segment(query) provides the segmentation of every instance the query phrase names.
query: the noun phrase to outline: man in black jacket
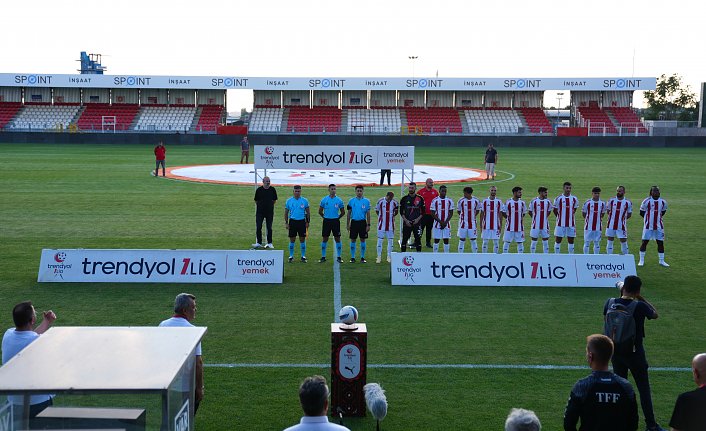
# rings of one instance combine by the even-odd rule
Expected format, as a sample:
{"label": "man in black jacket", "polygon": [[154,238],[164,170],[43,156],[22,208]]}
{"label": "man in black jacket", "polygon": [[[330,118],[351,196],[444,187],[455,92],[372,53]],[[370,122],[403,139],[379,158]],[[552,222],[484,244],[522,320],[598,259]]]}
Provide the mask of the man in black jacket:
{"label": "man in black jacket", "polygon": [[423,216],[425,213],[425,203],[423,198],[416,193],[416,183],[410,182],[408,186],[408,195],[404,196],[400,201],[400,213],[402,221],[402,230],[401,251],[405,252],[410,235],[413,234],[415,238],[415,247],[419,253],[422,249],[421,242],[421,225]]}
{"label": "man in black jacket", "polygon": [[626,350],[616,346],[612,360],[613,369],[616,374],[627,379],[629,370],[632,374],[640,397],[640,402],[647,427],[647,431],[662,431],[655,418],[651,394],[648,371],[649,366],[647,360],[644,346],[645,328],[645,319],[651,320],[659,318],[656,308],[641,295],[642,280],[637,276],[632,275],[626,277],[621,288],[621,297],[609,299],[604,306],[604,316],[608,313],[610,308],[621,307],[628,308],[632,302],[636,302],[633,314],[635,322],[635,334],[634,343]]}
{"label": "man in black jacket", "polygon": [[627,380],[609,371],[609,365],[613,350],[613,341],[605,335],[594,334],[587,337],[586,358],[592,373],[575,384],[571,392],[564,416],[564,430],[576,431],[576,426],[580,419],[579,431],[635,431],[638,426],[638,418],[637,405],[633,388]]}

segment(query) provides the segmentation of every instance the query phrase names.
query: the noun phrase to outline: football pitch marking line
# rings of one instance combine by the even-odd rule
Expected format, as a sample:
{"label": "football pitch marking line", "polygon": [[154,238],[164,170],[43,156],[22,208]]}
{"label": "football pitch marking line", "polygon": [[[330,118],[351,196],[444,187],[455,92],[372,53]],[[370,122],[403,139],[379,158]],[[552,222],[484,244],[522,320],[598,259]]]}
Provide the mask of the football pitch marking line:
{"label": "football pitch marking line", "polygon": [[492,184],[505,182],[513,180],[515,178],[515,174],[514,174],[510,172],[497,170],[496,172],[501,173],[507,174],[511,177],[505,179],[497,180],[481,180],[483,184]]}
{"label": "football pitch marking line", "polygon": [[[526,370],[588,370],[588,366],[558,365],[553,365],[507,364],[368,364],[366,368],[381,369],[492,369],[509,370],[513,369]],[[231,364],[204,364],[205,367],[216,368],[329,368],[331,364],[323,363],[233,363]],[[650,367],[650,371],[667,372],[692,372],[691,368],[683,367]]]}
{"label": "football pitch marking line", "polygon": [[341,285],[340,264],[336,259],[333,264],[334,284],[334,298],[333,302],[334,312],[334,322],[339,322],[338,313],[342,306],[341,303]]}

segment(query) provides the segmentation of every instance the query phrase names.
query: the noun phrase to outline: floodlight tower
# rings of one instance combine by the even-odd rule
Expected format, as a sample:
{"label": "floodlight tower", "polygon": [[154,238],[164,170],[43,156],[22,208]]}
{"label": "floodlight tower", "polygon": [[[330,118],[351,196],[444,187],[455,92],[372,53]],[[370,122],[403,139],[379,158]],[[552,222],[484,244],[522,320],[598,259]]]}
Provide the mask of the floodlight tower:
{"label": "floodlight tower", "polygon": [[412,79],[416,78],[415,77],[415,60],[419,59],[418,58],[418,56],[408,56],[412,63]]}

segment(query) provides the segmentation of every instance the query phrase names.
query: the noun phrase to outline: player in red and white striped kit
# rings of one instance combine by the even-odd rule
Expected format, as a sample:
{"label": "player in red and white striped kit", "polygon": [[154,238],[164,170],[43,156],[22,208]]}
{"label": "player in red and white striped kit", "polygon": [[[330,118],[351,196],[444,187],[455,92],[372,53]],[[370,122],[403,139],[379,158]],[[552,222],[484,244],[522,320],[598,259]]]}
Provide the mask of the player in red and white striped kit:
{"label": "player in red and white striped kit", "polygon": [[381,263],[381,259],[384,239],[387,238],[387,262],[391,263],[391,253],[393,249],[393,242],[395,234],[395,219],[399,210],[399,204],[394,198],[394,192],[387,192],[386,196],[380,199],[376,204],[375,211],[378,216],[377,233],[377,254],[376,263]]}
{"label": "player in red and white striped kit", "polygon": [[472,195],[474,189],[468,186],[463,189],[464,196],[458,202],[456,208],[459,215],[459,223],[457,235],[459,237],[458,252],[463,254],[465,246],[466,238],[468,238],[473,253],[477,253],[478,249],[477,242],[477,216],[480,211],[481,205],[479,200]]}
{"label": "player in red and white striped kit", "polygon": [[482,253],[488,253],[488,241],[492,239],[494,246],[494,253],[497,253],[499,249],[499,241],[501,229],[501,216],[503,208],[503,203],[497,196],[497,187],[491,186],[489,190],[490,196],[482,201],[481,208],[480,218],[482,226]]}
{"label": "player in red and white striped kit", "polygon": [[632,215],[632,203],[629,199],[625,198],[625,186],[619,185],[616,190],[616,196],[611,198],[607,204],[607,211],[608,217],[605,234],[607,238],[606,253],[613,254],[613,241],[615,237],[618,237],[621,243],[621,254],[625,255],[629,253],[627,238],[627,221]]}
{"label": "player in red and white striped kit", "polygon": [[507,200],[502,211],[503,216],[506,220],[504,236],[503,253],[508,253],[511,242],[517,242],[517,253],[524,253],[524,233],[523,218],[527,211],[526,203],[521,200],[522,194],[522,188],[518,186],[512,188],[513,197]]}
{"label": "player in red and white striped kit", "polygon": [[590,244],[593,243],[593,254],[600,254],[600,246],[602,230],[602,219],[606,211],[606,203],[600,199],[600,195],[601,191],[600,187],[592,187],[592,198],[586,201],[583,205],[582,210],[582,214],[585,220],[584,225],[584,241],[583,254],[589,254]]}
{"label": "player in red and white striped kit", "polygon": [[538,189],[538,196],[531,201],[528,210],[532,218],[532,223],[530,233],[531,241],[530,252],[534,254],[536,251],[538,236],[542,237],[543,250],[545,254],[549,253],[549,247],[548,243],[549,233],[549,217],[552,212],[553,208],[552,202],[547,197],[548,193],[548,189],[541,185]]}
{"label": "player in red and white striped kit", "polygon": [[554,252],[558,254],[561,248],[561,244],[563,237],[567,237],[568,247],[568,254],[574,254],[574,240],[576,236],[575,213],[579,206],[579,202],[577,197],[571,194],[572,189],[572,185],[569,181],[563,183],[563,194],[555,198],[553,211],[556,218],[556,224],[554,233],[555,239]]}
{"label": "player in red and white striped kit", "polygon": [[434,220],[432,234],[434,239],[433,252],[438,252],[439,246],[439,241],[443,239],[444,246],[444,253],[449,253],[450,225],[449,223],[453,215],[454,207],[454,201],[450,198],[446,197],[447,191],[447,187],[443,185],[439,187],[439,196],[433,199],[430,208],[432,216]]}
{"label": "player in red and white striped kit", "polygon": [[650,190],[650,196],[643,201],[640,207],[640,214],[644,219],[644,224],[642,238],[642,242],[639,253],[639,259],[638,266],[643,266],[647,245],[652,238],[657,242],[659,263],[662,266],[669,267],[664,258],[664,231],[663,218],[667,210],[667,202],[660,197],[660,190],[658,186],[652,186]]}

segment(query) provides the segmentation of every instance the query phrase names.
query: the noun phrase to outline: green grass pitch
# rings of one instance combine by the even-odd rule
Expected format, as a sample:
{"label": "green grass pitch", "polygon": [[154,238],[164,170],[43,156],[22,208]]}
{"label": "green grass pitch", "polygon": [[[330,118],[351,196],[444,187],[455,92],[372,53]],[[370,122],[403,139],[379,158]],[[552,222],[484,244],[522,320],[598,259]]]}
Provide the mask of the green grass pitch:
{"label": "green grass pitch", "polygon": [[[38,310],[54,309],[59,317],[55,325],[154,325],[170,315],[174,295],[186,290],[198,297],[197,324],[209,327],[203,343],[205,364],[284,363],[324,364],[330,361],[329,326],[334,317],[332,264],[318,265],[320,220],[314,216],[308,246],[309,263],[286,265],[284,285],[56,284],[36,283],[41,248],[135,248],[246,249],[254,242],[253,187],[182,182],[152,177],[152,146],[65,145],[0,145],[0,155],[0,327],[12,327],[11,307],[21,300],[32,299]],[[355,304],[368,328],[368,364],[475,364],[584,365],[585,336],[602,330],[602,304],[615,290],[583,288],[391,287],[388,264],[376,265],[374,240],[370,242],[367,265],[345,263],[341,268],[343,304]],[[694,353],[706,351],[706,280],[704,268],[706,216],[706,149],[592,148],[500,148],[499,181],[515,174],[514,180],[497,183],[499,197],[507,199],[514,184],[522,186],[527,203],[541,184],[550,188],[550,199],[559,194],[563,181],[570,180],[581,202],[590,197],[590,188],[601,185],[605,201],[624,183],[636,214],[629,222],[630,252],[637,254],[641,229],[638,207],[652,184],[659,184],[670,209],[665,218],[667,269],[657,266],[656,245],[650,242],[646,267],[638,269],[644,283],[644,295],[659,309],[660,319],[646,323],[648,361],[654,367],[688,367]],[[564,406],[573,383],[590,370],[465,369],[368,368],[368,382],[380,382],[388,395],[389,409],[382,430],[468,430],[501,429],[510,407],[535,409],[546,430],[560,430]],[[280,430],[300,420],[297,386],[307,374],[331,375],[328,368],[210,368],[206,369],[206,396],[195,422],[199,430],[254,429]],[[650,374],[657,420],[666,427],[677,395],[694,387],[689,372],[654,371]],[[236,147],[168,147],[168,165],[234,163],[241,155]],[[484,148],[417,148],[415,162],[481,168]],[[275,247],[287,249],[280,205],[275,213]],[[352,430],[374,430],[371,416],[345,421]],[[303,194],[315,207],[326,189],[306,187]],[[365,193],[373,202],[384,194],[382,188],[368,187]],[[476,197],[487,196],[488,182],[475,182]],[[449,185],[449,196],[457,200],[465,183]],[[338,187],[344,201],[353,195],[353,188]],[[292,190],[279,186],[281,205]],[[348,257],[348,241],[344,239],[344,258]],[[577,252],[581,252],[582,240],[577,238]]]}

